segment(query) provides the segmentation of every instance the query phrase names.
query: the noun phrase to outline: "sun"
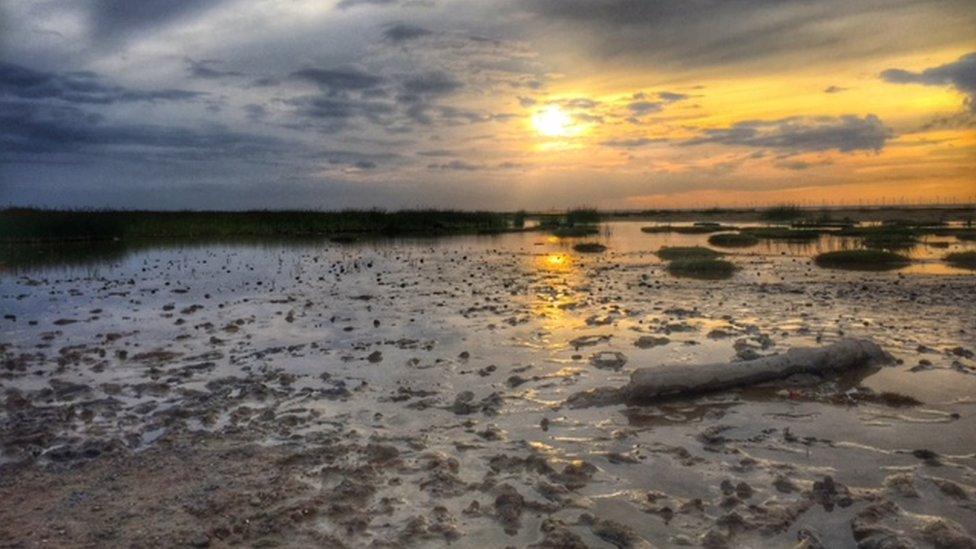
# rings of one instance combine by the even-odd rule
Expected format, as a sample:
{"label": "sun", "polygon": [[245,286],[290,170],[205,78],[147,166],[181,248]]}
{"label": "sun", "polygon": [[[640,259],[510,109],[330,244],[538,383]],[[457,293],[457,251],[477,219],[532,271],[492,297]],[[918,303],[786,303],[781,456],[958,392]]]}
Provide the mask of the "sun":
{"label": "sun", "polygon": [[532,119],[533,124],[536,130],[542,135],[548,137],[564,137],[572,134],[572,118],[556,105],[551,105],[546,108],[537,112]]}

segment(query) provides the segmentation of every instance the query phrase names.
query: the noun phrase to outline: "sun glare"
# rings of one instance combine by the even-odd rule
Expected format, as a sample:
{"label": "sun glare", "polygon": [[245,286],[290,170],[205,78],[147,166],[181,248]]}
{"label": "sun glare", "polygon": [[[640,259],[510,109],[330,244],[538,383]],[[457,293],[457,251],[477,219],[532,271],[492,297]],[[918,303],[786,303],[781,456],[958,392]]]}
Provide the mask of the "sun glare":
{"label": "sun glare", "polygon": [[535,129],[542,135],[548,137],[563,137],[571,134],[572,118],[556,105],[551,105],[546,108],[536,113],[532,120]]}

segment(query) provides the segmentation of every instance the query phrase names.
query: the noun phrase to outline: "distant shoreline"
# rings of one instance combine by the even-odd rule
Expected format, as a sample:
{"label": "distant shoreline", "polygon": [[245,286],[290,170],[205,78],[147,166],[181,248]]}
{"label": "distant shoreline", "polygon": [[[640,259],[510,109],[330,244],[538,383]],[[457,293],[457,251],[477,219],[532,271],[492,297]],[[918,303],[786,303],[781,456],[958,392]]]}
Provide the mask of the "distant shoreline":
{"label": "distant shoreline", "polygon": [[[567,212],[541,211],[501,212],[427,209],[390,211],[378,210],[307,211],[291,210],[229,211],[77,210],[26,208],[0,209],[0,241],[7,244],[149,239],[292,238],[330,238],[340,241],[389,236],[445,236],[465,234],[495,234],[536,230],[535,226],[526,226],[526,221],[536,221],[544,225],[565,216]],[[699,221],[812,222],[829,220],[851,222],[892,221],[919,224],[940,224],[950,222],[973,223],[976,218],[976,206],[933,205],[929,206],[849,207],[782,207],[789,215],[778,218],[776,208],[723,208],[662,210],[602,211],[598,213],[600,221],[695,222]]]}

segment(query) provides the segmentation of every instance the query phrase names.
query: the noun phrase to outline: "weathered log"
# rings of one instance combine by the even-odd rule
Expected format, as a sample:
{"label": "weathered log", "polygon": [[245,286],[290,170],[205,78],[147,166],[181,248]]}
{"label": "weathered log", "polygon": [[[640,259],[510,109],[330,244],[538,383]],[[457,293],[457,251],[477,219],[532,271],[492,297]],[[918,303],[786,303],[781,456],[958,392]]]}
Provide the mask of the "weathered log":
{"label": "weathered log", "polygon": [[877,344],[870,340],[846,338],[824,347],[793,348],[784,353],[760,358],[749,361],[695,365],[670,365],[637,369],[631,375],[630,383],[621,389],[626,400],[647,400],[727,389],[781,379],[798,374],[810,374],[821,375],[840,372],[888,360],[888,356]]}
{"label": "weathered log", "polygon": [[828,375],[888,361],[891,357],[871,340],[846,338],[824,347],[793,348],[784,353],[741,362],[728,362],[697,365],[677,364],[640,368],[634,371],[628,384],[618,389],[603,388],[570,396],[567,402],[571,407],[607,404],[622,401],[643,402],[683,396],[690,396],[786,378],[798,374]]}

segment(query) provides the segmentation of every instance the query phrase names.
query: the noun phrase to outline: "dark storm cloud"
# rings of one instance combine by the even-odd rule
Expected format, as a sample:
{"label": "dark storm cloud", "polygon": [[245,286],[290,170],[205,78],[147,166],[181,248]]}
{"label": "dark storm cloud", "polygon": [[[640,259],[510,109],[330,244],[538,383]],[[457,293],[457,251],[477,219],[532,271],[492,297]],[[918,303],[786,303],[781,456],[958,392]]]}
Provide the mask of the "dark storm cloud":
{"label": "dark storm cloud", "polygon": [[[114,150],[151,149],[158,153],[193,155],[200,154],[209,156],[243,154],[282,149],[284,143],[278,139],[241,133],[221,128],[202,129],[131,124],[109,124],[101,116],[70,105],[51,105],[40,103],[0,100],[0,144],[6,153],[28,153],[36,155],[67,153],[96,153]],[[12,160],[11,156],[5,155],[5,160]]]}
{"label": "dark storm cloud", "polygon": [[349,91],[362,91],[378,87],[384,82],[383,78],[355,69],[335,69],[305,68],[291,74],[292,78],[310,82],[334,94]]}
{"label": "dark storm cloud", "polygon": [[880,151],[892,134],[877,116],[870,114],[862,118],[854,115],[835,117],[793,117],[770,121],[745,121],[737,123],[728,128],[706,130],[702,136],[685,142],[686,146],[712,143],[727,145],[777,149],[789,152],[808,152],[834,150],[842,152],[869,151]]}
{"label": "dark storm cloud", "polygon": [[888,82],[902,84],[918,84],[934,86],[951,86],[968,96],[967,103],[970,109],[976,112],[976,52],[972,52],[961,57],[953,62],[926,69],[920,72],[913,72],[900,69],[889,69],[882,72],[881,77]]}
{"label": "dark storm cloud", "polygon": [[139,90],[103,83],[99,76],[90,72],[71,72],[61,73],[37,71],[20,65],[0,62],[0,96],[13,97],[32,100],[55,99],[73,103],[98,104],[108,104],[129,102],[167,100],[185,100],[200,97],[203,93],[178,89]]}
{"label": "dark storm cloud", "polygon": [[420,27],[403,23],[398,23],[386,28],[383,32],[383,36],[386,41],[397,44],[421,38],[433,34],[430,30]]}

